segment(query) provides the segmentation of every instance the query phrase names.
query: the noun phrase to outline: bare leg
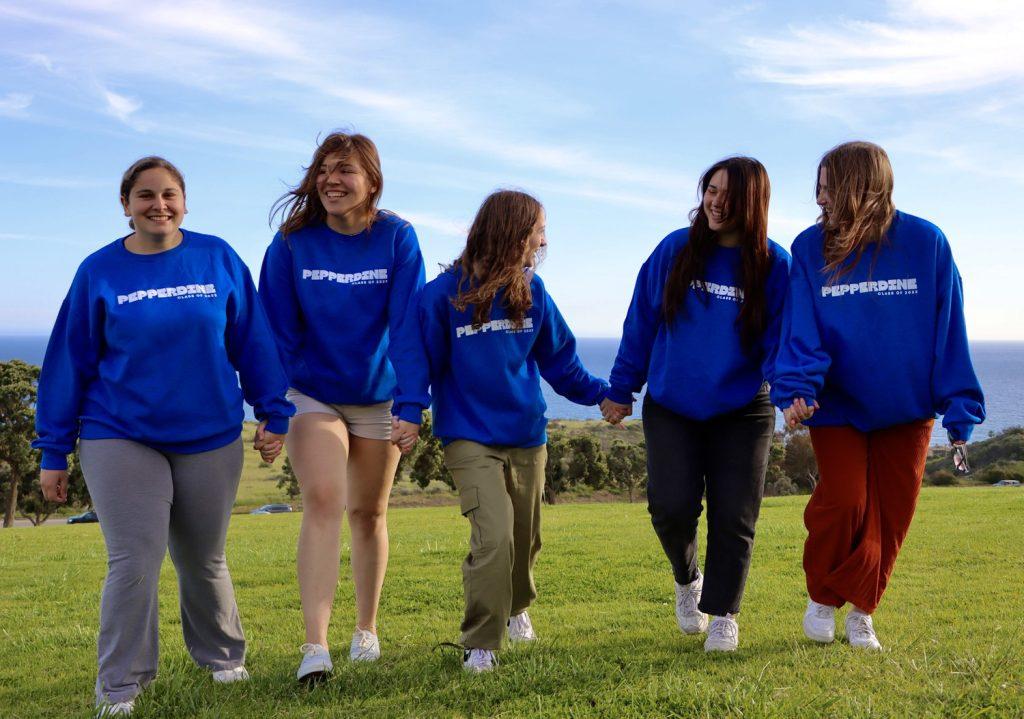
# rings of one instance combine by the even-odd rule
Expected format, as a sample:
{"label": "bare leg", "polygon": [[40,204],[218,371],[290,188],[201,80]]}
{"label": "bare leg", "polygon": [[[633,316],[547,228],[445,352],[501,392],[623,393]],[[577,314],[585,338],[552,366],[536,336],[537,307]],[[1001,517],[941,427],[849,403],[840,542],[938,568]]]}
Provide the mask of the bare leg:
{"label": "bare leg", "polygon": [[349,452],[349,436],[345,423],[335,416],[324,413],[308,413],[296,417],[292,422],[286,441],[288,454],[300,486],[303,500],[303,513],[298,546],[297,564],[299,587],[307,642],[328,647],[327,634],[338,579],[340,559],[340,528],[345,505],[346,465]]}
{"label": "bare leg", "polygon": [[388,561],[389,543],[386,520],[388,501],[399,458],[399,450],[385,440],[371,439],[350,435],[351,449],[346,493],[348,500],[347,510],[352,538],[351,562],[355,590],[358,628],[376,633],[376,618],[379,600]]}

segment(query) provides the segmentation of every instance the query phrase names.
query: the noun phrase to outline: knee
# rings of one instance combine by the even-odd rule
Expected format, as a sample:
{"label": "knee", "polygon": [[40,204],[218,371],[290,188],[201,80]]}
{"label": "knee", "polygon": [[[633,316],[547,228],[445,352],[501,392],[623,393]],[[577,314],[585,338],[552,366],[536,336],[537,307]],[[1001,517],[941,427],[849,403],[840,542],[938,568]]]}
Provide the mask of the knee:
{"label": "knee", "polygon": [[326,484],[303,487],[302,493],[304,514],[311,515],[316,519],[339,520],[344,510],[344,501],[340,489]]}
{"label": "knee", "polygon": [[663,501],[649,497],[648,509],[654,526],[661,526],[676,525],[696,527],[702,510],[702,505],[700,501],[694,502],[688,502],[676,500],[672,501]]}
{"label": "knee", "polygon": [[349,508],[348,512],[351,529],[353,533],[358,533],[363,536],[373,536],[386,527],[386,513],[384,509],[377,507],[358,507],[354,508]]}
{"label": "knee", "polygon": [[818,501],[813,501],[808,504],[805,513],[805,521],[809,527],[813,525],[825,529],[831,525],[838,526],[843,526],[850,522],[858,522],[864,515],[867,508],[867,497],[855,493],[835,493]]}

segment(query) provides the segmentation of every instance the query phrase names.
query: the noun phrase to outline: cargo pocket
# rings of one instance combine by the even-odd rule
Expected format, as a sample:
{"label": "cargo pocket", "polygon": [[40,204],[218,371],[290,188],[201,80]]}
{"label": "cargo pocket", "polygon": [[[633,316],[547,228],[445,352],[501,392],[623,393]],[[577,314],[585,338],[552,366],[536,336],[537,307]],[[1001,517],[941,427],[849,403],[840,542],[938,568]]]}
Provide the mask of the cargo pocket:
{"label": "cargo pocket", "polygon": [[483,533],[480,524],[477,510],[480,508],[479,491],[477,487],[469,487],[460,493],[460,511],[469,521],[471,526],[470,545],[470,550],[471,554],[480,552],[486,549],[483,540]]}

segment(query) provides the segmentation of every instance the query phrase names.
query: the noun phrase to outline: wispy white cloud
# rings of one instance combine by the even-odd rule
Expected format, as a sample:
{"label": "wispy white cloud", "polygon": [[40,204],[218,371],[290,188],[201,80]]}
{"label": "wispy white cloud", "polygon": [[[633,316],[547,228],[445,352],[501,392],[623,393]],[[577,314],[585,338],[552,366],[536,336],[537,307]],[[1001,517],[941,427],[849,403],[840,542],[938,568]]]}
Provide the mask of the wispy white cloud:
{"label": "wispy white cloud", "polygon": [[402,217],[419,229],[427,229],[439,234],[449,237],[463,238],[468,234],[469,223],[461,220],[456,220],[427,213],[415,211],[409,212],[401,212]]}
{"label": "wispy white cloud", "polygon": [[125,123],[130,125],[132,119],[132,115],[138,111],[142,106],[141,101],[117,93],[107,89],[101,89],[102,96],[106,103],[105,111],[112,116]]}
{"label": "wispy white cloud", "polygon": [[0,115],[13,116],[21,115],[32,103],[33,99],[32,95],[24,93],[11,92],[0,98]]}
{"label": "wispy white cloud", "polygon": [[[385,126],[479,160],[550,176],[576,195],[627,206],[651,206],[645,195],[674,196],[689,191],[690,175],[677,171],[616,158],[571,141],[555,143],[533,136],[480,100],[480,91],[489,91],[482,77],[449,77],[450,89],[441,90],[420,66],[423,28],[404,27],[399,21],[339,10],[329,23],[255,3],[238,4],[226,1],[143,4],[126,14],[118,3],[101,0],[40,0],[14,13],[22,22],[46,24],[85,42],[64,44],[45,53],[50,66],[82,67],[99,79],[103,112],[134,128],[154,133],[171,124],[153,114],[158,106],[132,84],[137,81],[168,83],[216,94],[220,100],[253,106],[271,96],[282,106],[315,118],[350,115],[353,107]],[[188,134],[247,147],[261,146],[282,149],[271,136],[261,139],[244,125],[226,132],[197,119],[166,134]],[[621,192],[596,189],[612,179]],[[338,44],[338,26],[346,27],[344,48]],[[118,92],[105,88],[116,81]]]}
{"label": "wispy white cloud", "polygon": [[743,38],[739,47],[749,63],[743,71],[753,79],[799,88],[877,95],[893,93],[921,95],[964,91],[1009,81],[1021,82],[1024,75],[1024,4],[999,0],[977,0],[967,3],[944,0],[890,0],[888,16],[884,21],[840,20],[825,24],[791,27],[787,32]]}

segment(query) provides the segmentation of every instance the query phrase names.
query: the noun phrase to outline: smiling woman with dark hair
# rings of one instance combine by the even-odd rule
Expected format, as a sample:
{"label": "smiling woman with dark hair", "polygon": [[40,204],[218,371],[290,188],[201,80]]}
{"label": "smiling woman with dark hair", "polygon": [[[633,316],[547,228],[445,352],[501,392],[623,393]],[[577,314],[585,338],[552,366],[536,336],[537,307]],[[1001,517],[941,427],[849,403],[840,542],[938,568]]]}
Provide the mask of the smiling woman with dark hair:
{"label": "smiling woman with dark hair", "polygon": [[[608,421],[616,423],[632,412],[633,393],[649,385],[643,408],[643,423],[648,455],[648,503],[653,526],[670,561],[675,581],[677,623],[686,634],[708,633],[704,649],[730,651],[738,648],[738,615],[750,560],[774,425],[774,411],[765,385],[772,377],[789,267],[789,253],[766,237],[770,185],[764,166],[750,157],[731,157],[715,163],[700,177],[701,202],[690,214],[691,226],[668,234],[640,270],[610,382]],[[697,551],[697,530],[703,496],[707,495],[708,535],[704,574],[699,571]]]}

